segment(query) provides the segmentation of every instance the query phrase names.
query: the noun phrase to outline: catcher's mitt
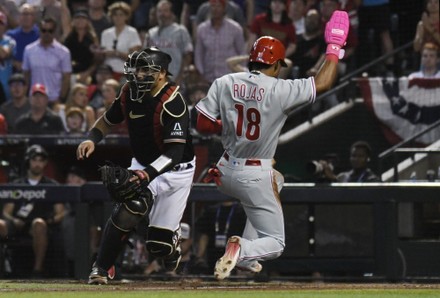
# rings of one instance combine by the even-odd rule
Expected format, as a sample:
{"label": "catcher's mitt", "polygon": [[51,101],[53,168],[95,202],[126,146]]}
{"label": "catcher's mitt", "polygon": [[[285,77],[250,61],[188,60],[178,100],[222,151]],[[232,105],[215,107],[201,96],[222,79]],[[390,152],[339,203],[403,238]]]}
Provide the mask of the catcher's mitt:
{"label": "catcher's mitt", "polygon": [[137,198],[140,196],[150,196],[147,194],[148,190],[147,187],[149,182],[145,181],[129,181],[132,176],[134,176],[133,172],[129,170],[116,165],[104,165],[98,169],[101,174],[101,178],[109,193],[112,199],[117,202],[123,202]]}

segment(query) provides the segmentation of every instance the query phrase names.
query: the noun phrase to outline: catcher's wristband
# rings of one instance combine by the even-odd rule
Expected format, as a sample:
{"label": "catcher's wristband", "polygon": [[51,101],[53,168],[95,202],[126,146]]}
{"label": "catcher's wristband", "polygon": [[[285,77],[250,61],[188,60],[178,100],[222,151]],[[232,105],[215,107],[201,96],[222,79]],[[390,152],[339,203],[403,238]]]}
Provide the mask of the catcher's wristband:
{"label": "catcher's wristband", "polygon": [[103,134],[98,128],[94,127],[89,131],[87,138],[89,140],[96,144],[100,142],[103,138],[104,137]]}

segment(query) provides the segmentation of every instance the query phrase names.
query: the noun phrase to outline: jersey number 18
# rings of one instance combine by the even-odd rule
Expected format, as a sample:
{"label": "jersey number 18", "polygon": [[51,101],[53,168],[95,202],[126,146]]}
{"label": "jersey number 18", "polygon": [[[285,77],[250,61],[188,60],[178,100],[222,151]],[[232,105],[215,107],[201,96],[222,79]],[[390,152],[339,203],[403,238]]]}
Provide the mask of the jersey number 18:
{"label": "jersey number 18", "polygon": [[[259,112],[256,108],[249,108],[245,110],[246,107],[242,104],[235,104],[234,106],[237,111],[238,119],[237,117],[236,134],[239,137],[243,136],[243,129],[245,129],[245,137],[249,140],[254,141],[258,139],[260,135],[260,126],[261,116]],[[247,122],[247,124],[244,124],[245,119]]]}

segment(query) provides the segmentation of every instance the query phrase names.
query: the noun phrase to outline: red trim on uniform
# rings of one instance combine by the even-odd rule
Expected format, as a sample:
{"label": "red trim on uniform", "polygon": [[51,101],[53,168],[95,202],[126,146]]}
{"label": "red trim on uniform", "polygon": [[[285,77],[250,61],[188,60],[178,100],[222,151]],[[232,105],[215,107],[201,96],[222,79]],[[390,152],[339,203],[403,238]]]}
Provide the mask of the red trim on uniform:
{"label": "red trim on uniform", "polygon": [[217,120],[213,117],[212,117],[198,106],[197,104],[195,107],[198,112],[202,114],[206,117],[212,121],[213,121]]}
{"label": "red trim on uniform", "polygon": [[161,152],[163,152],[164,145],[163,140],[163,127],[160,120],[160,116],[162,112],[164,103],[167,101],[177,88],[176,86],[170,86],[164,93],[161,98],[160,101],[156,107],[153,118],[154,134],[154,139],[156,144]]}
{"label": "red trim on uniform", "polygon": [[220,133],[222,129],[222,124],[221,120],[217,120],[214,122],[203,114],[199,113],[197,119],[197,123],[196,127],[199,132],[211,134]]}

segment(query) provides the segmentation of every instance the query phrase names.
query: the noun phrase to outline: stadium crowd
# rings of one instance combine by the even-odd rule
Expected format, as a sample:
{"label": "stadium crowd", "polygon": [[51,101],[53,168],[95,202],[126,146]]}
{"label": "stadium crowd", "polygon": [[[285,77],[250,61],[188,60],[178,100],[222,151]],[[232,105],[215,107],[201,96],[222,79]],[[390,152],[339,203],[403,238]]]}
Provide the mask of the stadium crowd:
{"label": "stadium crowd", "polygon": [[[42,0],[33,2],[3,1],[0,7],[0,57],[2,64],[0,71],[0,111],[1,133],[16,134],[37,133],[33,130],[17,130],[16,124],[21,116],[25,117],[34,108],[26,98],[32,97],[35,85],[40,84],[44,88],[49,112],[43,118],[34,116],[32,124],[40,125],[48,116],[61,119],[64,128],[52,132],[59,134],[84,134],[105,109],[110,85],[117,91],[116,81],[119,85],[124,84],[123,65],[129,52],[148,46],[156,46],[172,56],[173,60],[170,66],[171,79],[181,85],[186,98],[193,93],[193,89],[205,88],[217,78],[232,71],[225,60],[247,53],[255,39],[263,35],[270,35],[282,40],[286,48],[286,54],[293,63],[285,77],[290,78],[306,77],[315,74],[324,56],[323,26],[336,8],[349,12],[351,27],[344,58],[339,71],[341,76],[382,55],[390,53],[404,42],[396,43],[393,21],[398,13],[390,0],[371,1],[365,0],[220,0],[198,1],[143,0],[121,1],[89,0]],[[414,32],[414,53],[419,53],[425,43],[431,41],[437,48],[440,44],[438,0],[427,0]],[[375,71],[371,69],[371,75],[393,74],[398,68],[392,56]],[[407,72],[419,70],[419,59],[407,67]],[[337,104],[341,99],[329,98],[328,107]],[[115,133],[125,133],[124,129],[118,129]]]}

